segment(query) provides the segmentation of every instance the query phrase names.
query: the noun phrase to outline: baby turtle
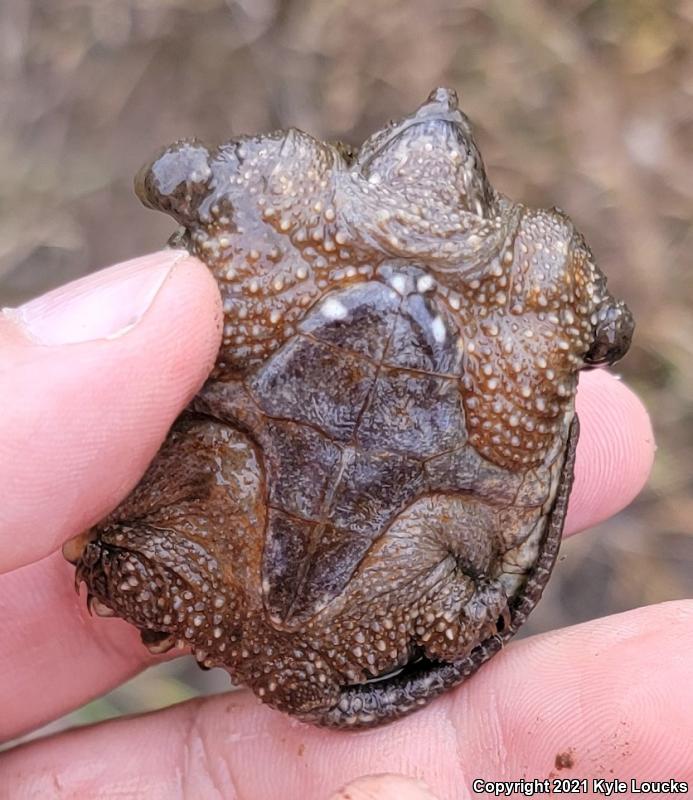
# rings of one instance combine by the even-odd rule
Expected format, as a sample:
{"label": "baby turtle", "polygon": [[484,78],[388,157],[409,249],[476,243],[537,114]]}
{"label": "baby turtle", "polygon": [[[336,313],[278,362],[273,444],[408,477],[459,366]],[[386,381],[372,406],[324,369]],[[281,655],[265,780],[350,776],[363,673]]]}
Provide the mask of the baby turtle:
{"label": "baby turtle", "polygon": [[87,583],[91,611],[120,616],[139,628],[144,642],[154,653],[189,646],[202,667],[222,666],[266,703],[305,720],[328,726],[369,727],[405,715],[469,676],[518,630],[541,595],[556,558],[571,485],[578,430],[574,399],[579,369],[616,362],[628,349],[634,324],[626,305],[615,300],[582,237],[560,209],[535,210],[512,202],[491,187],[469,125],[452,90],[436,89],[416,112],[371,136],[359,150],[321,142],[296,129],[239,138],[215,148],[190,139],[167,147],[136,179],[137,194],[147,206],[170,213],[183,227],[174,241],[205,261],[218,281],[224,308],[223,341],[210,380],[177,422],[137,488],[104,521],[66,546],[66,556],[76,564],[76,581]]}

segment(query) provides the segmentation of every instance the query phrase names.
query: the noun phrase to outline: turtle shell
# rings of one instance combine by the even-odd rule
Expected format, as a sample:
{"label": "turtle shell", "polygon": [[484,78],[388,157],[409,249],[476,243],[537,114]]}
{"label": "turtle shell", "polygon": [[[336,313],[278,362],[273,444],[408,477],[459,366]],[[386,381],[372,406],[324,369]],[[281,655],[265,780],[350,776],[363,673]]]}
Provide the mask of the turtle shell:
{"label": "turtle shell", "polygon": [[415,113],[372,136],[359,150],[323,143],[295,130],[238,139],[214,149],[190,140],[170,146],[138,175],[137,191],[146,204],[172,214],[184,227],[174,240],[204,260],[217,278],[225,310],[223,340],[214,371],[131,496],[69,551],[97,613],[120,615],[140,628],[144,643],[154,651],[189,645],[203,667],[222,666],[269,704],[319,724],[356,727],[383,722],[409,712],[469,675],[517,631],[540,596],[554,564],[570,490],[578,428],[573,406],[579,368],[616,361],[628,348],[633,325],[629,310],[611,296],[588,248],[568,217],[558,210],[533,210],[513,203],[494,190],[453,91],[438,89]]}

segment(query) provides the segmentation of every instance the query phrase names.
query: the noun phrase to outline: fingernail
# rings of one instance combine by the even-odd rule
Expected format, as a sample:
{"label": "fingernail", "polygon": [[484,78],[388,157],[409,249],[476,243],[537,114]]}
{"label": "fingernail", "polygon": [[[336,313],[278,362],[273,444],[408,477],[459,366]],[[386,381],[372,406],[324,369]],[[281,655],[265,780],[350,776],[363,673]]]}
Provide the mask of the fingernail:
{"label": "fingernail", "polygon": [[50,346],[78,343],[100,339],[113,339],[123,335],[134,327],[147,311],[176,262],[186,257],[187,253],[170,251],[166,253],[156,253],[105,269],[50,292],[15,309],[4,309],[4,315],[22,327],[28,336],[37,343]]}

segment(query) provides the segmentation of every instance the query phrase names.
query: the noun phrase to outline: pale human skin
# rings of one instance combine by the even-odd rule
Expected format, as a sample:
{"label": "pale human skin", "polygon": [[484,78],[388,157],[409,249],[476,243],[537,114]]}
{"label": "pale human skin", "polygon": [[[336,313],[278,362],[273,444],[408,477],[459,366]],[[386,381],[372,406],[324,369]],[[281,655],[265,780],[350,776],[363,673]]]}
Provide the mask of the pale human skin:
{"label": "pale human skin", "polygon": [[[475,677],[410,718],[364,734],[318,730],[266,708],[246,691],[194,701],[146,716],[114,721],[35,742],[0,755],[1,797],[255,798],[441,798],[471,797],[472,779],[547,778],[559,753],[571,752],[575,767],[558,772],[561,777],[675,778],[693,783],[692,714],[693,602],[679,601],[641,609],[511,644]],[[0,523],[0,739],[7,740],[35,728],[105,692],[154,662],[132,627],[117,619],[92,619],[72,587],[72,569],[59,552],[63,542],[103,517],[136,484],[174,419],[204,381],[218,348],[220,312],[216,285],[203,264],[178,251],[164,251],[113,267],[0,317],[0,484],[3,488]],[[645,484],[655,447],[648,417],[639,400],[624,384],[600,370],[581,376],[578,406],[582,428],[567,534],[586,528],[622,509]],[[383,773],[400,773],[425,782],[430,789]],[[345,794],[338,788],[359,779]]]}

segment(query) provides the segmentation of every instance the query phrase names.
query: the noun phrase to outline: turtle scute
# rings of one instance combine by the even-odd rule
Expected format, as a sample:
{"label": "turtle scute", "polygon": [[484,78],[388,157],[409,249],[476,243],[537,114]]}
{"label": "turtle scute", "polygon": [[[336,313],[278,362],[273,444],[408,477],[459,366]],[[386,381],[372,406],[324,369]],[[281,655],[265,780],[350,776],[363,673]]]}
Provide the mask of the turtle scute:
{"label": "turtle scute", "polygon": [[78,583],[85,582],[92,612],[130,620],[152,652],[188,647],[203,667],[222,666],[270,705],[318,724],[356,727],[378,724],[414,710],[470,675],[517,631],[541,595],[556,557],[570,489],[578,429],[574,403],[578,370],[614,361],[627,351],[634,323],[626,305],[612,297],[587,245],[563,211],[526,208],[495,192],[454,91],[438,88],[418,110],[371,136],[360,149],[324,143],[296,130],[242,137],[213,148],[191,139],[167,147],[137,175],[136,191],[146,205],[172,215],[182,228],[176,239],[208,265],[219,285],[225,314],[222,346],[209,381],[179,419],[138,486],[104,521],[66,546]]}

